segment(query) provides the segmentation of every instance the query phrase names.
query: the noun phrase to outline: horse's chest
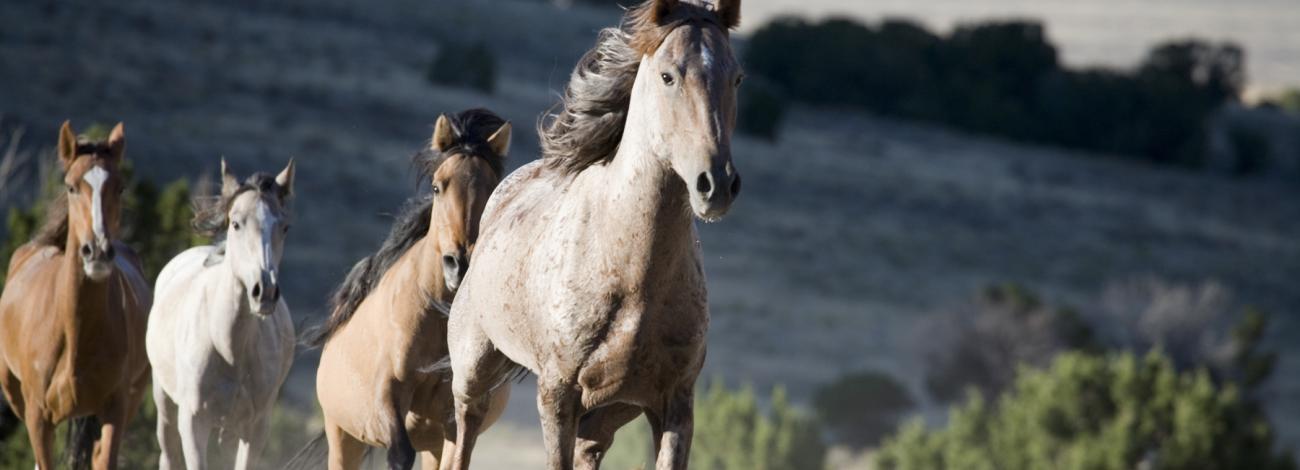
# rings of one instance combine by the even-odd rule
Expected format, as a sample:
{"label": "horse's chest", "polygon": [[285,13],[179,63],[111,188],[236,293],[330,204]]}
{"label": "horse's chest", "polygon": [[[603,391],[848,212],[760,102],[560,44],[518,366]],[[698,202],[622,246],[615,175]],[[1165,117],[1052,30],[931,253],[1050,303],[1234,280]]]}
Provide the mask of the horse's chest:
{"label": "horse's chest", "polygon": [[628,308],[614,314],[584,358],[579,371],[579,382],[586,391],[587,400],[603,401],[602,397],[623,396],[630,399],[646,391],[672,389],[678,384],[694,378],[703,362],[708,322],[707,311],[703,305],[689,302],[664,302],[657,308]]}
{"label": "horse's chest", "polygon": [[233,367],[223,364],[216,367],[208,367],[199,382],[199,389],[196,395],[196,409],[210,413],[215,418],[222,420],[234,419],[241,421],[248,417],[255,416],[262,405],[268,401],[268,396],[274,389],[269,383],[269,379],[257,367],[241,366],[237,364]]}

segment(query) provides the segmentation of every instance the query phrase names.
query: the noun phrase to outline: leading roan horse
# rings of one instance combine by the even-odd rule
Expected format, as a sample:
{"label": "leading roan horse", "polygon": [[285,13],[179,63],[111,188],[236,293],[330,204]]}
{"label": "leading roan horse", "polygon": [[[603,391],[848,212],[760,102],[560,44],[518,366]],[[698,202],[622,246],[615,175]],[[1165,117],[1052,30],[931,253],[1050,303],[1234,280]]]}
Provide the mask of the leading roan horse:
{"label": "leading roan horse", "polygon": [[122,123],[116,124],[105,143],[78,140],[67,121],[61,127],[57,150],[64,173],[65,192],[49,204],[46,223],[31,241],[16,250],[10,260],[4,292],[0,297],[0,361],[4,366],[0,382],[10,406],[25,423],[39,469],[54,469],[51,437],[57,423],[75,417],[70,433],[71,464],[75,468],[84,467],[92,450],[94,469],[114,469],[128,423],[138,409],[149,380],[149,366],[145,355],[144,337],[151,296],[137,256],[115,238],[118,232],[122,190],[126,184],[119,170],[126,144]]}
{"label": "leading roan horse", "polygon": [[160,469],[185,468],[192,470],[206,469],[209,434],[216,429],[221,443],[234,453],[236,470],[252,468],[267,438],[272,409],[292,363],[296,340],[288,306],[281,297],[279,267],[290,222],[288,203],[291,195],[295,168],[292,161],[276,176],[257,172],[241,184],[222,160],[222,191],[216,202],[201,208],[195,216],[194,227],[208,236],[221,236],[221,243],[190,248],[170,260],[157,278],[157,297],[149,319],[147,350],[153,369],[153,397],[157,407],[157,437],[162,453],[159,462]]}
{"label": "leading roan horse", "polygon": [[730,49],[728,33],[739,21],[739,0],[720,0],[716,6],[668,0],[650,0],[628,11],[619,28],[606,29],[573,72],[559,113],[541,130],[544,158],[519,169],[500,184],[485,208],[476,256],[452,307],[448,331],[458,436],[453,469],[467,469],[477,433],[485,420],[492,389],[518,365],[538,375],[537,401],[550,469],[596,468],[619,427],[644,412],[654,432],[657,469],[683,469],[687,465],[693,426],[693,389],[705,356],[705,338],[709,320],[705,285],[693,216],[710,222],[723,217],[738,194],[741,182],[731,160],[730,143],[741,71]]}

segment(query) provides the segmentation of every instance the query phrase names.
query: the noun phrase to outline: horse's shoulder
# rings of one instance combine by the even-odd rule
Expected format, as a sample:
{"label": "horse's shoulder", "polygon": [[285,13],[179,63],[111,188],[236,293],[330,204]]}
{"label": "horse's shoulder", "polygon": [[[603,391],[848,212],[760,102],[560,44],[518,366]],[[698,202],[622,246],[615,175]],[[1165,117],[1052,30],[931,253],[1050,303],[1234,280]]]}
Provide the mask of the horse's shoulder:
{"label": "horse's shoulder", "polygon": [[158,274],[155,281],[157,295],[166,295],[166,290],[172,290],[174,284],[178,282],[184,283],[201,273],[205,267],[205,261],[211,252],[215,250],[214,246],[207,245],[188,248],[170,259]]}
{"label": "horse's shoulder", "polygon": [[546,195],[562,184],[563,175],[543,158],[531,161],[517,169],[505,178],[497,187],[490,198],[482,216],[483,226],[489,225],[498,219],[519,217],[531,212],[530,208],[546,199]]}
{"label": "horse's shoulder", "polygon": [[33,267],[55,258],[63,252],[60,248],[55,246],[29,242],[16,249],[10,257],[7,275],[7,279],[13,279],[15,275],[25,268]]}

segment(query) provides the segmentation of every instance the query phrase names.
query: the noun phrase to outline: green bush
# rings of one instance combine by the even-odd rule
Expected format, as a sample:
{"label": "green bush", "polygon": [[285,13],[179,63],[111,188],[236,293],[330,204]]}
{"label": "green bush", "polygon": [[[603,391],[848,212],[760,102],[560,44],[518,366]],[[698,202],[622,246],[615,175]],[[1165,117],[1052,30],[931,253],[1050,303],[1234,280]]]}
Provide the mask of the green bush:
{"label": "green bush", "polygon": [[1288,112],[1300,114],[1300,88],[1291,88],[1278,93],[1275,97],[1268,99],[1269,102],[1278,108]]}
{"label": "green bush", "polygon": [[1164,354],[1154,351],[1141,358],[1129,352],[1105,356],[1071,353],[1061,355],[1045,370],[1021,369],[1013,388],[989,405],[976,392],[965,405],[952,410],[946,427],[929,431],[919,420],[908,425],[882,446],[878,458],[879,467],[888,470],[971,469],[977,470],[1084,469],[1094,470],[1161,469],[1294,469],[1292,457],[1272,452],[1274,433],[1264,416],[1233,384],[1218,386],[1205,369],[1179,373]]}
{"label": "green bush", "polygon": [[[718,379],[703,393],[698,395],[695,404],[694,432],[690,461],[690,468],[704,470],[816,470],[824,467],[826,448],[821,441],[821,432],[817,423],[796,410],[790,405],[781,386],[773,389],[769,406],[761,407],[751,387],[731,391]],[[614,470],[624,470],[653,467],[652,445],[649,426],[641,418],[622,429],[602,466]]]}
{"label": "green bush", "polygon": [[490,94],[494,91],[496,78],[496,57],[484,42],[476,42],[468,45],[464,44],[445,43],[427,69],[426,78],[435,85],[469,88]]}
{"label": "green bush", "polygon": [[875,446],[881,438],[895,430],[899,421],[915,404],[905,387],[888,374],[872,371],[866,371],[846,375],[833,382],[820,387],[814,395],[813,404],[821,421],[829,427],[837,441],[855,447]]}

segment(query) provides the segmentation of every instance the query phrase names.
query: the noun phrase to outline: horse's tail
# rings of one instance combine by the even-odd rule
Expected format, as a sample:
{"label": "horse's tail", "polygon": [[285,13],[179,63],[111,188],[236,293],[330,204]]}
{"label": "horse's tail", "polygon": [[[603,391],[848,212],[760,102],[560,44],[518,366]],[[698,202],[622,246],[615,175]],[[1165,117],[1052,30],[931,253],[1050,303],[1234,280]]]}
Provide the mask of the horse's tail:
{"label": "horse's tail", "polygon": [[93,460],[94,446],[100,435],[101,423],[98,417],[91,415],[72,419],[67,431],[65,458],[68,463],[68,468],[75,470],[89,469]]}
{"label": "horse's tail", "polygon": [[[324,430],[322,431],[294,455],[291,459],[281,466],[282,470],[303,470],[325,468],[328,464],[328,460],[329,450]],[[372,454],[373,448],[367,445],[363,458],[368,458]]]}
{"label": "horse's tail", "polygon": [[316,469],[325,467],[328,456],[328,446],[326,442],[326,436],[324,430],[321,433],[310,441],[301,449],[287,462],[281,467],[287,470]]}

